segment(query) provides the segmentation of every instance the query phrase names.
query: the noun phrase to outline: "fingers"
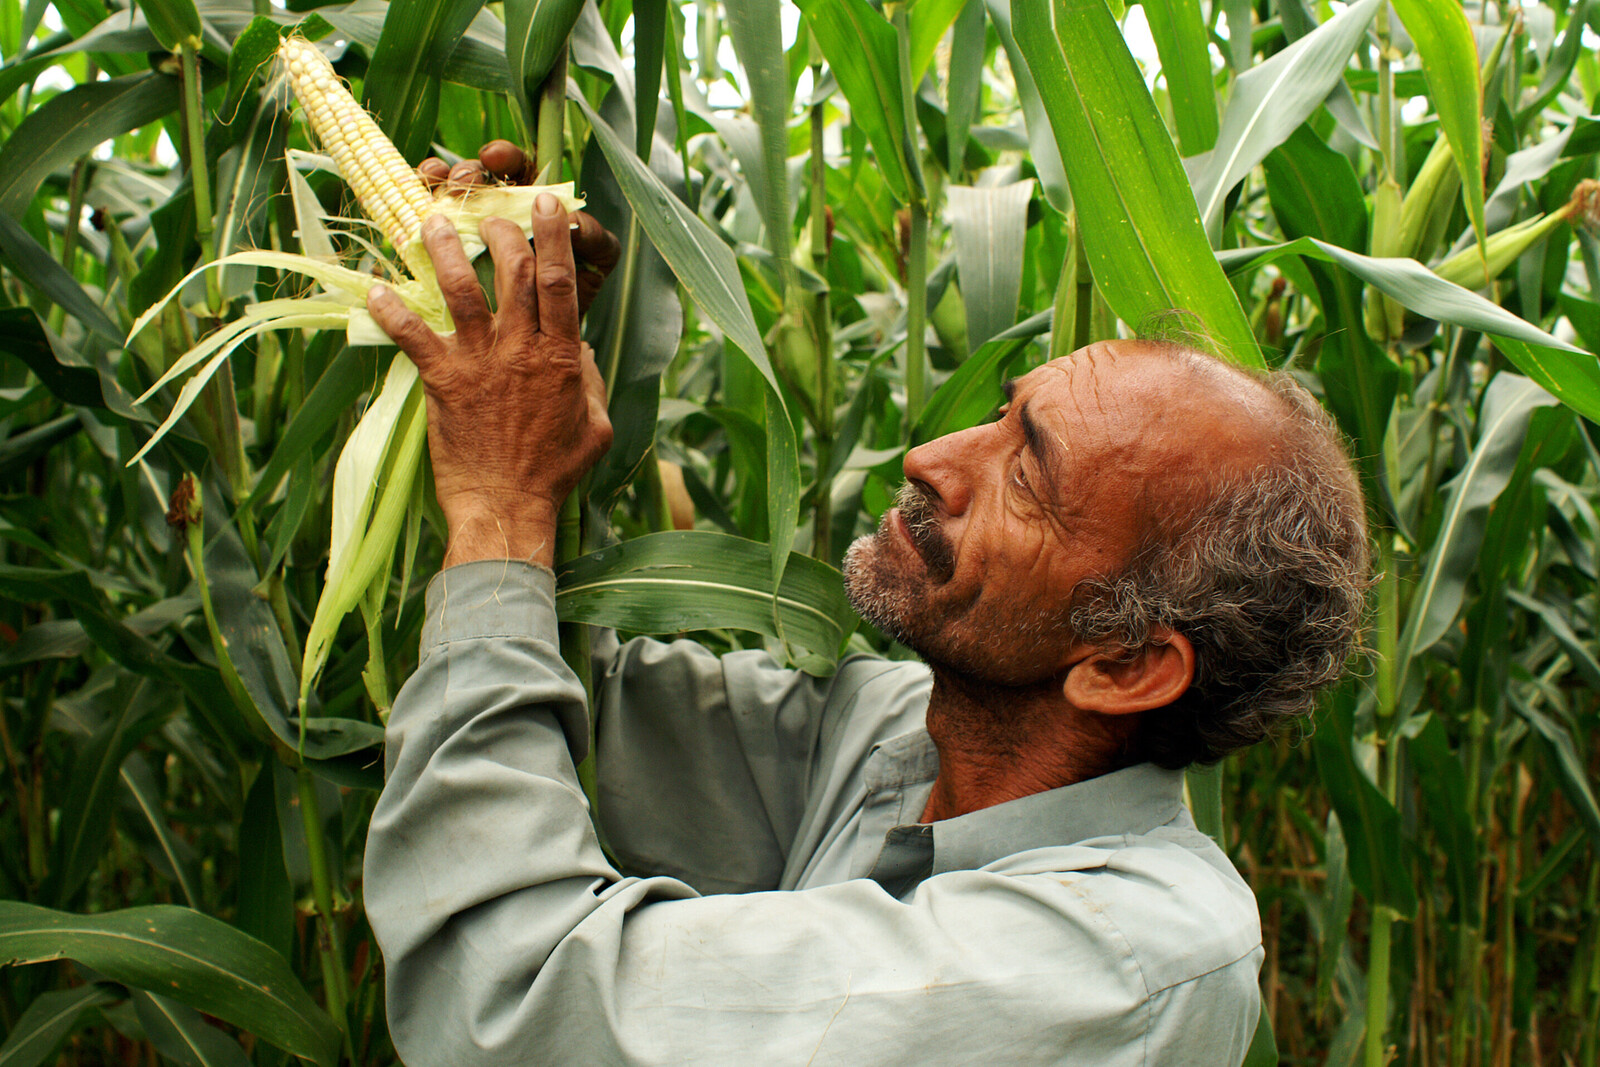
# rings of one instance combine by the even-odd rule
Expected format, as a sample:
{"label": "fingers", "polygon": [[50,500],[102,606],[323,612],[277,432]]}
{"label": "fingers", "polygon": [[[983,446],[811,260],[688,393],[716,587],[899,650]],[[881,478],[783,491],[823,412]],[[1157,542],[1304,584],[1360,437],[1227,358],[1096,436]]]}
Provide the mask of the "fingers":
{"label": "fingers", "polygon": [[533,237],[537,262],[537,313],[541,332],[548,337],[579,344],[579,314],[574,256],[566,218],[556,197],[544,192],[536,200],[533,213]]}
{"label": "fingers", "polygon": [[412,360],[424,375],[435,364],[444,350],[443,340],[429,328],[419,315],[409,309],[391,289],[379,283],[368,290],[367,309],[377,324]]}
{"label": "fingers", "polygon": [[437,157],[429,157],[420,163],[417,168],[418,175],[430,190],[445,182],[448,178],[450,167],[445,161]]}
{"label": "fingers", "polygon": [[580,366],[590,423],[596,439],[597,451],[602,454],[611,445],[613,430],[610,421],[603,377],[598,368],[594,352],[586,342],[580,347]]}
{"label": "fingers", "polygon": [[471,343],[489,332],[491,321],[490,314],[474,270],[466,257],[454,228],[444,216],[436,214],[425,220],[423,227],[423,241],[432,261],[436,277],[447,307],[463,340]]}
{"label": "fingers", "polygon": [[609,273],[616,265],[620,257],[621,246],[618,238],[587,213],[578,212],[571,215],[571,221],[576,223],[576,228],[570,231],[572,248],[576,258],[604,273]]}
{"label": "fingers", "polygon": [[516,224],[504,218],[487,218],[480,224],[480,234],[495,264],[494,282],[499,319],[505,324],[517,328],[527,328],[530,335],[538,326],[534,289],[537,263],[526,238]]}
{"label": "fingers", "polygon": [[480,150],[478,158],[481,165],[488,173],[502,180],[516,184],[530,183],[534,176],[534,162],[521,148],[506,140],[498,139],[485,144]]}

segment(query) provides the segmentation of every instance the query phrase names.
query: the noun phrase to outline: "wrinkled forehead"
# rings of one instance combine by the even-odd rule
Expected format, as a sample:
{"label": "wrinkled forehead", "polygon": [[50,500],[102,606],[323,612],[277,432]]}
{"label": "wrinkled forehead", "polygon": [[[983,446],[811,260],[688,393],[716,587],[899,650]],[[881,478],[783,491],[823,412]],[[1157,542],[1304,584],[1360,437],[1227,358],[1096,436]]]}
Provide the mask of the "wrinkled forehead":
{"label": "wrinkled forehead", "polygon": [[1032,413],[1082,450],[1098,446],[1121,453],[1137,450],[1152,453],[1150,461],[1182,464],[1240,461],[1252,466],[1271,455],[1275,428],[1284,416],[1283,401],[1259,380],[1216,359],[1180,348],[1137,341],[1110,341],[1094,344],[1038,367],[1013,383],[1013,396],[1028,403]]}

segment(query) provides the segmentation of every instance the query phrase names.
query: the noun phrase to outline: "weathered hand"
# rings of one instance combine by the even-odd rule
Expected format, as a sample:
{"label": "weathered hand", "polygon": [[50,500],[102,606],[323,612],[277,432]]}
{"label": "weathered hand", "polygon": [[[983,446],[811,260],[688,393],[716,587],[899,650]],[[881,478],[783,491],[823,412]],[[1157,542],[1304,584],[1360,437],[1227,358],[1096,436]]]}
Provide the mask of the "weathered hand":
{"label": "weathered hand", "polygon": [[[531,184],[538,175],[534,160],[514,143],[502,139],[489,142],[480,148],[478,160],[463,160],[452,167],[437,157],[426,158],[416,170],[429,187],[444,186],[446,192],[462,194],[474,186],[486,184],[492,179],[512,184]],[[604,281],[620,259],[620,244],[616,237],[588,214],[580,212],[572,216],[578,227],[570,231],[574,256],[580,268],[577,278],[579,311],[587,312]]]}
{"label": "weathered hand", "polygon": [[554,196],[540,195],[533,214],[533,248],[511,221],[488,218],[480,233],[495,262],[496,313],[491,314],[475,273],[449,223],[437,216],[424,223],[423,239],[457,330],[447,335],[436,334],[385,287],[375,286],[367,303],[372,316],[417,365],[427,398],[429,445],[438,500],[450,530],[446,565],[486,558],[522,558],[552,566],[557,518],[565,497],[608,448],[612,437],[602,380],[590,349],[580,341],[576,273],[566,217]]}

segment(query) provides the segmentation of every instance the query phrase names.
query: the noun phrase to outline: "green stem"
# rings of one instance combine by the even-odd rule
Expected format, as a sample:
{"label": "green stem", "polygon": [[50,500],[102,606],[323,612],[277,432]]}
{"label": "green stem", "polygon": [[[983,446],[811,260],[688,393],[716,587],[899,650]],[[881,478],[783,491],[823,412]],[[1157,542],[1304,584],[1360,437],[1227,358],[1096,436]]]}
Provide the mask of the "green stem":
{"label": "green stem", "polygon": [[342,935],[335,917],[333,883],[327,860],[326,843],[314,779],[311,772],[302,767],[297,773],[298,796],[312,880],[313,900],[320,919],[321,930],[318,939],[318,947],[324,979],[326,1008],[342,1035],[348,1056],[350,1040],[347,1015],[348,983],[343,962]]}
{"label": "green stem", "polygon": [[[203,263],[210,263],[216,259],[212,202],[203,128],[203,107],[196,44],[186,41],[179,44],[182,75],[184,119],[197,229]],[[216,271],[205,271],[208,310],[214,318],[221,316],[223,305],[219,276]]]}
{"label": "green stem", "polygon": [[537,120],[535,161],[539,171],[537,184],[550,184],[559,181],[564,147],[564,126],[567,80],[567,47],[562,47],[540,90]]}
{"label": "green stem", "polygon": [[[813,556],[826,562],[832,559],[831,480],[827,473],[831,466],[834,442],[834,371],[832,355],[831,304],[829,293],[825,289],[810,299],[808,310],[809,325],[816,358],[816,428],[815,440],[817,475],[813,521]],[[810,107],[810,196],[809,249],[812,271],[826,278],[828,252],[824,104],[819,102]],[[811,68],[813,84],[820,84],[822,73],[820,48],[813,37],[811,44]]]}
{"label": "green stem", "polygon": [[[1398,589],[1392,533],[1380,529],[1379,565],[1381,572],[1375,628],[1376,656],[1374,684],[1377,708],[1377,780],[1390,800],[1395,800],[1396,784],[1393,771],[1396,755],[1388,750],[1389,739],[1399,736],[1394,729],[1397,709],[1396,660],[1399,624]],[[1395,912],[1385,904],[1374,903],[1369,925],[1369,953],[1365,1026],[1365,1067],[1383,1067],[1385,1060],[1385,1029],[1389,1012],[1390,944]]]}
{"label": "green stem", "polygon": [[73,271],[86,188],[89,156],[82,157],[75,163],[69,185],[69,206],[63,229],[63,244],[61,256],[61,262],[69,272]]}
{"label": "green stem", "polygon": [[1396,661],[1399,629],[1399,587],[1392,533],[1380,527],[1379,565],[1380,573],[1374,638],[1376,643],[1374,686],[1381,731],[1393,722],[1398,700],[1397,683],[1398,665]]}
{"label": "green stem", "polygon": [[612,335],[602,365],[607,398],[614,394],[623,348],[628,332],[629,313],[634,292],[637,286],[638,271],[641,258],[641,228],[637,214],[630,212],[628,223],[620,291],[617,306],[619,310],[614,322]]}
{"label": "green stem", "polygon": [[911,220],[907,264],[907,278],[906,411],[905,437],[909,441],[916,422],[925,403],[927,388],[927,365],[925,347],[927,272],[927,239],[928,221],[926,200],[916,199],[910,205]]}
{"label": "green stem", "polygon": [[1385,905],[1375,905],[1371,919],[1367,979],[1366,1026],[1364,1067],[1384,1067],[1386,1060],[1386,1048],[1384,1037],[1389,1000],[1391,932],[1395,913]]}
{"label": "green stem", "polygon": [[909,246],[907,250],[907,312],[906,387],[907,403],[905,437],[910,442],[913,428],[926,399],[927,379],[925,344],[926,316],[928,204],[925,182],[922,172],[914,102],[916,89],[910,74],[910,39],[907,3],[889,4],[889,14],[897,35],[899,79],[903,106],[902,120],[906,139],[906,163],[910,195],[909,209],[910,221]]}
{"label": "green stem", "polygon": [[1079,271],[1081,239],[1075,209],[1069,213],[1067,221],[1068,243],[1056,292],[1052,312],[1051,341],[1048,355],[1051,361],[1074,352],[1079,317],[1078,308]]}
{"label": "green stem", "polygon": [[386,723],[392,703],[382,636],[382,590],[380,586],[378,597],[363,595],[361,606],[368,644],[368,662],[362,673],[362,679],[380,722]]}
{"label": "green stem", "polygon": [[296,671],[300,669],[303,653],[296,631],[283,580],[283,572],[281,568],[274,572],[268,582],[268,600],[289,654],[291,664]]}

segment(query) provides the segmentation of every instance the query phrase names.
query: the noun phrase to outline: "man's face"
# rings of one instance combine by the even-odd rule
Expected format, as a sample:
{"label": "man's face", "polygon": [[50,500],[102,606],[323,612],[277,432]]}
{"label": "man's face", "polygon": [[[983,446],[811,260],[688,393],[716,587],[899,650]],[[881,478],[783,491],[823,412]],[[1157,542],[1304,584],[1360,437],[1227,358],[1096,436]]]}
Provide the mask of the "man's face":
{"label": "man's face", "polygon": [[1253,383],[1203,382],[1137,342],[1108,342],[1052,362],[1009,384],[1009,400],[999,420],[949,435],[909,451],[903,464],[908,483],[876,533],[855,541],[844,562],[847,593],[860,614],[931,662],[988,683],[1016,686],[1045,681],[1066,668],[1076,645],[1065,624],[1070,593],[1081,579],[1115,570],[1126,561],[1147,525],[1191,493],[1186,475],[1197,467],[1226,460],[1260,440],[1252,420],[1229,408],[1248,407]]}

